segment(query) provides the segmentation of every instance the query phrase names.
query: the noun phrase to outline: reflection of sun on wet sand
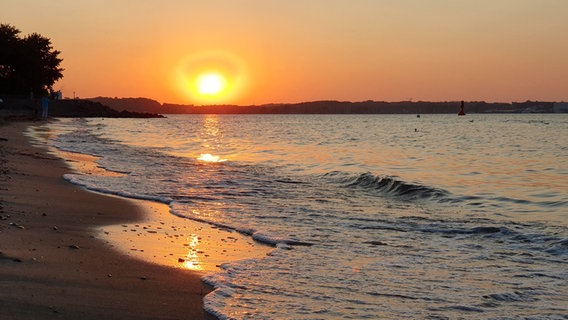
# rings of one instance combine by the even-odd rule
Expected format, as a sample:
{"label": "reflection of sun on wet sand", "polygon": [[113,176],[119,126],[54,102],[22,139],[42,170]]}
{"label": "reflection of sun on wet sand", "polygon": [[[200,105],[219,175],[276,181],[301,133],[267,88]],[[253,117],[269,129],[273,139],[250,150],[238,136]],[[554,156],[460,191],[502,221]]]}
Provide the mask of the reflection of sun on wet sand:
{"label": "reflection of sun on wet sand", "polygon": [[120,251],[134,257],[160,264],[180,268],[208,272],[219,270],[221,264],[232,261],[253,258],[262,258],[272,249],[268,246],[256,243],[249,237],[207,224],[174,216],[170,213],[167,205],[145,201],[141,201],[146,209],[145,220],[137,223],[106,226],[100,228],[102,238],[106,240]]}

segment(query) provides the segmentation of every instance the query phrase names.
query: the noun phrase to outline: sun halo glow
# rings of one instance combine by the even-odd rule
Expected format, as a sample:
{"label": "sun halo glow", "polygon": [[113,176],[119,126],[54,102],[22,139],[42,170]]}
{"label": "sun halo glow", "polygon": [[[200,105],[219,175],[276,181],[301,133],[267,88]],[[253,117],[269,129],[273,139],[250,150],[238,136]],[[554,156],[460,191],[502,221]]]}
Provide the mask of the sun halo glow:
{"label": "sun halo glow", "polygon": [[239,58],[227,52],[217,51],[211,51],[193,54],[181,59],[177,69],[175,81],[181,95],[190,102],[203,105],[231,103],[243,95],[247,81],[247,74],[244,62]]}

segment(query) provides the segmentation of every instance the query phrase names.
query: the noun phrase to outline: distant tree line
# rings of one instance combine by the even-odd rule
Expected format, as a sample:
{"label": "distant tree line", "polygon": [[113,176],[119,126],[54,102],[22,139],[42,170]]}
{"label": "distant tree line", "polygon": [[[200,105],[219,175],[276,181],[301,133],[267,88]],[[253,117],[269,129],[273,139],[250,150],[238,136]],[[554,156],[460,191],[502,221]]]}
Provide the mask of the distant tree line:
{"label": "distant tree line", "polygon": [[34,33],[21,37],[20,32],[17,28],[8,24],[0,24],[0,94],[6,95],[25,96],[31,95],[37,97],[47,95],[55,82],[63,77],[62,73],[64,69],[59,66],[62,60],[59,56],[61,52],[53,48],[51,40],[37,33]]}
{"label": "distant tree line", "polygon": [[[201,106],[161,103],[155,100],[144,98],[120,98],[99,97],[88,99],[118,110],[127,110],[133,112],[141,112],[165,114],[438,114],[457,114],[460,109],[460,101],[429,102],[425,101],[405,101],[395,102],[373,101],[372,100],[355,102],[330,100],[283,104],[243,105],[215,105]],[[523,112],[544,113],[554,112],[555,102],[533,101],[506,103],[477,101],[465,101],[465,113],[519,113]]]}

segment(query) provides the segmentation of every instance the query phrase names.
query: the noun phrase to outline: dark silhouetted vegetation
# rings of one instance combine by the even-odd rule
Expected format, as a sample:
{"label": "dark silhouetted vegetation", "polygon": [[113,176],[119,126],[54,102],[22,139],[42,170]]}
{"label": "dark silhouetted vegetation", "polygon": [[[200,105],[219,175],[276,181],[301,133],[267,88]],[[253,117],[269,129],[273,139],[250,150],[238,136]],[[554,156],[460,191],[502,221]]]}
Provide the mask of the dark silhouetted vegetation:
{"label": "dark silhouetted vegetation", "polygon": [[56,117],[93,117],[116,118],[162,118],[163,116],[159,114],[143,112],[135,112],[124,110],[118,111],[100,103],[87,100],[73,99],[68,99],[66,100],[56,100],[52,101],[51,116]]}
{"label": "dark silhouetted vegetation", "polygon": [[[408,101],[394,102],[374,101],[370,100],[357,102],[327,100],[285,104],[269,104],[244,106],[234,105],[216,105],[200,106],[177,104],[160,103],[154,100],[143,98],[118,98],[99,97],[90,99],[118,110],[126,110],[134,112],[144,112],[164,114],[457,114],[460,109],[460,101],[433,102],[419,101]],[[504,103],[477,101],[465,102],[465,112],[470,113],[548,113],[553,112],[554,102],[530,101],[522,102]]]}
{"label": "dark silhouetted vegetation", "polygon": [[56,81],[63,77],[63,69],[59,66],[63,59],[59,58],[60,51],[54,49],[49,38],[47,38],[37,33],[34,33],[21,37],[20,32],[17,28],[8,24],[0,24],[0,94],[17,96],[32,95],[36,97],[46,95]]}

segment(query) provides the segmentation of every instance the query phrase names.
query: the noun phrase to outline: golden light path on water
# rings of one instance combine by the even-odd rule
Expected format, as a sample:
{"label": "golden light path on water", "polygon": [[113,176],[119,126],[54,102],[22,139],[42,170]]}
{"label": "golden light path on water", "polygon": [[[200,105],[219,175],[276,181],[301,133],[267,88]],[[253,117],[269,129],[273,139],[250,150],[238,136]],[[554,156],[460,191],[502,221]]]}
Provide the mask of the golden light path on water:
{"label": "golden light path on water", "polygon": [[174,81],[182,97],[192,103],[204,105],[211,104],[219,104],[228,103],[238,98],[244,93],[247,83],[247,74],[244,62],[240,58],[233,54],[222,51],[209,51],[191,54],[183,58],[177,66]]}
{"label": "golden light path on water", "polygon": [[223,162],[227,161],[227,159],[223,159],[219,156],[208,154],[201,154],[197,159],[204,162]]}
{"label": "golden light path on water", "polygon": [[203,127],[201,133],[201,148],[206,150],[197,157],[197,160],[204,162],[213,163],[218,163],[227,161],[229,159],[223,158],[220,157],[222,156],[211,154],[216,152],[223,147],[221,140],[222,136],[221,130],[220,130],[217,116],[213,115],[207,115],[203,121]]}

